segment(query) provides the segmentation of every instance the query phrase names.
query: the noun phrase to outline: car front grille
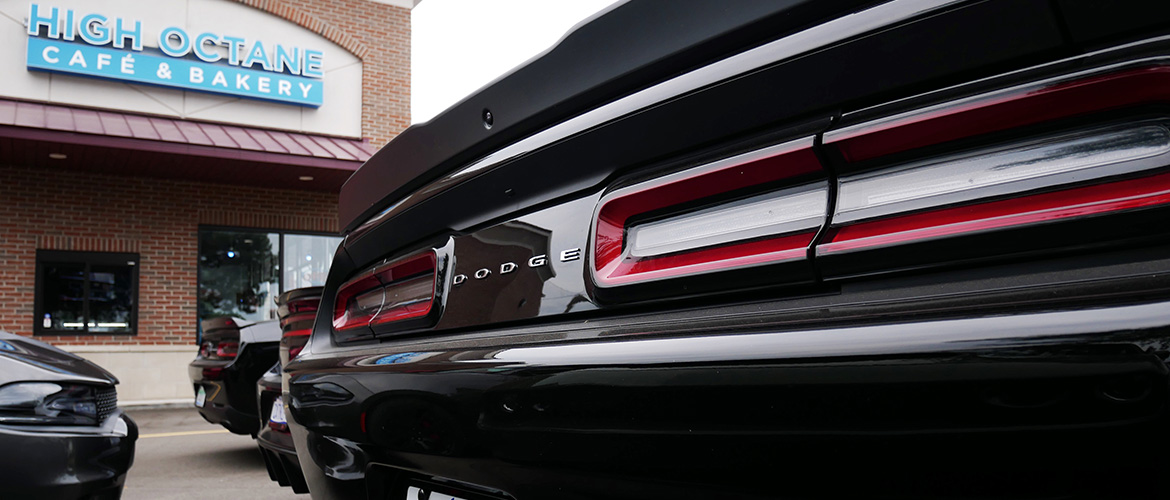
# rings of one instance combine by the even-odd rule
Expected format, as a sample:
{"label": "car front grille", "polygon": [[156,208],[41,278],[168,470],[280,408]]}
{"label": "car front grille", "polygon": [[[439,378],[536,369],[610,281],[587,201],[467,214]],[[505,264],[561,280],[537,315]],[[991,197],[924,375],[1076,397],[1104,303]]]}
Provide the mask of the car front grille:
{"label": "car front grille", "polygon": [[96,393],[98,422],[104,422],[107,417],[117,408],[117,391],[114,387],[98,389]]}

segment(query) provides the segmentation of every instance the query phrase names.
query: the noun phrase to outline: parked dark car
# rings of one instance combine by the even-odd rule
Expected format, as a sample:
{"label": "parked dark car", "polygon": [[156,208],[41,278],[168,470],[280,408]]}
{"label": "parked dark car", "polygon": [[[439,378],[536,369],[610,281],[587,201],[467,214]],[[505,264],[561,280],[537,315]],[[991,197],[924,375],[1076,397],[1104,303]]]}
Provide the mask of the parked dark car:
{"label": "parked dark car", "polygon": [[280,362],[275,365],[260,378],[257,385],[258,408],[260,412],[259,431],[256,438],[265,462],[270,478],[282,486],[290,486],[295,493],[309,493],[308,488],[301,470],[296,450],[287,424],[285,399],[282,393],[281,364],[300,353],[314,322],[322,290],[321,286],[290,290],[280,295],[277,299],[279,323],[282,331]]}
{"label": "parked dark car", "polygon": [[270,479],[282,486],[290,487],[296,493],[309,493],[287,424],[286,411],[281,393],[281,365],[276,364],[260,378],[257,384],[257,395],[260,414],[260,425],[256,440],[265,463]]}
{"label": "parked dark car", "polygon": [[313,498],[612,499],[657,498],[1161,498],[1170,482],[1170,393],[1170,4],[1163,1],[706,1],[622,2],[563,38],[557,46],[425,123],[406,130],[372,157],[342,188],[339,213],[346,237],[333,262],[313,331],[302,353],[285,366],[291,431]]}
{"label": "parked dark car", "polygon": [[0,499],[114,499],[120,496],[127,473],[132,464],[138,431],[136,424],[117,407],[116,378],[91,362],[36,340],[0,331],[0,449]]}
{"label": "parked dark car", "polygon": [[202,339],[198,355],[188,366],[189,377],[192,381],[196,408],[204,419],[213,424],[219,424],[233,433],[255,435],[260,428],[256,388],[257,380],[277,361],[281,333],[277,320],[250,322],[235,318],[217,318],[201,321]]}

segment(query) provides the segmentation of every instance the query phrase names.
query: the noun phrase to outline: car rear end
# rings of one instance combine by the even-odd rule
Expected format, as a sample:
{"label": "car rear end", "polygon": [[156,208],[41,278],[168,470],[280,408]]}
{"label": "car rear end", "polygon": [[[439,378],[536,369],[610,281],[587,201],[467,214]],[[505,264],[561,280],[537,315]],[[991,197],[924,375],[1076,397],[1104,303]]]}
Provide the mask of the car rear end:
{"label": "car rear end", "polygon": [[343,188],[341,212],[348,236],[335,258],[308,345],[285,367],[291,426],[310,488],[317,498],[552,498],[1002,497],[1158,496],[1167,477],[1167,365],[1170,304],[1170,6],[1154,2],[940,2],[896,1],[720,5],[621,4],[564,39],[558,47],[385,146]]}
{"label": "car rear end", "polygon": [[252,323],[232,318],[216,318],[202,321],[202,339],[198,355],[188,366],[188,373],[193,385],[194,403],[201,416],[210,423],[219,424],[233,433],[255,435],[260,427],[256,396],[256,382],[277,360],[280,336],[279,326],[275,320]]}
{"label": "car rear end", "polygon": [[260,428],[256,438],[271,479],[281,485],[291,487],[295,493],[309,493],[287,422],[287,406],[281,383],[281,365],[299,354],[312,328],[322,291],[322,287],[308,287],[288,291],[277,297],[278,315],[281,328],[281,361],[276,364],[260,378],[257,384],[257,398],[260,415]]}

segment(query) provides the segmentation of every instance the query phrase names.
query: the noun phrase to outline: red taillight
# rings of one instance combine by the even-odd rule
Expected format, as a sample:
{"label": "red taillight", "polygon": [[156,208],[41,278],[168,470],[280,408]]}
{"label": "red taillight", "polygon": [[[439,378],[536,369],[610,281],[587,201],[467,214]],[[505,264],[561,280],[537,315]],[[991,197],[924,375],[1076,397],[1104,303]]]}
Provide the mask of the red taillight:
{"label": "red taillight", "polygon": [[[823,170],[812,150],[812,139],[806,139],[759,150],[615,191],[601,199],[595,221],[591,270],[598,285],[605,287],[806,258],[808,247],[825,218],[827,207],[827,184],[819,182],[792,187],[791,182]],[[781,181],[791,181],[762,194],[703,204],[703,200],[751,188],[759,190]]]}
{"label": "red taillight", "polygon": [[293,359],[302,352],[312,331],[320,301],[321,287],[310,287],[292,290],[281,295],[277,300],[279,307],[278,312],[282,333],[281,347],[287,348],[288,358],[281,361],[287,361]]}
{"label": "red taillight", "polygon": [[865,124],[849,127],[825,134],[824,144],[836,147],[847,162],[858,162],[943,142],[1111,109],[1170,100],[1170,67],[1157,66],[1077,79],[1023,86],[924,109]]}
{"label": "red taillight", "polygon": [[1156,176],[1017,198],[982,204],[927,212],[901,217],[845,226],[832,232],[827,242],[818,247],[818,256],[862,248],[887,246],[900,243],[1040,222],[1045,222],[1170,203],[1170,173]]}
{"label": "red taillight", "polygon": [[381,282],[371,273],[346,283],[339,289],[335,304],[333,320],[333,327],[338,330],[344,330],[361,327],[368,326],[373,317],[381,309],[383,294]]}
{"label": "red taillight", "polygon": [[[1170,67],[1153,67],[1024,86],[965,99],[827,133],[823,143],[846,161],[865,171],[840,177],[832,226],[815,250],[824,277],[856,275],[900,267],[920,267],[935,261],[981,259],[1001,254],[1030,252],[1091,243],[1073,229],[1055,232],[1053,222],[1065,221],[1078,228],[1098,224],[1092,232],[1096,238],[1148,238],[1149,229],[1122,220],[1098,222],[1098,216],[1137,217],[1139,212],[1170,207],[1170,175],[1164,172],[1170,161],[1170,118],[1149,118],[1149,112],[1129,111],[1134,106],[1170,102]],[[909,156],[910,150],[1020,127],[1109,110],[1112,118],[1076,128],[1066,126],[1062,132],[1031,135],[982,147],[910,161],[893,160]],[[891,163],[875,169],[889,155]]]}
{"label": "red taillight", "polygon": [[433,251],[427,252],[380,265],[341,286],[334,306],[333,325],[336,330],[347,330],[426,316],[430,313],[434,299],[436,272],[436,257]]}
{"label": "red taillight", "polygon": [[208,341],[203,343],[200,348],[199,355],[205,358],[215,360],[232,359],[238,356],[239,345],[238,341],[219,340],[221,341]]}
{"label": "red taillight", "polygon": [[225,359],[234,358],[238,355],[239,344],[236,342],[220,342],[216,345],[215,352],[216,356]]}
{"label": "red taillight", "polygon": [[283,333],[283,339],[288,347],[288,353],[289,359],[294,359],[303,349],[312,330],[310,329],[303,329],[301,330],[294,330]]}
{"label": "red taillight", "polygon": [[288,314],[310,313],[314,313],[319,309],[320,297],[318,296],[314,296],[310,297],[303,297],[289,300],[286,305]]}
{"label": "red taillight", "polygon": [[202,369],[202,380],[217,380],[221,378],[223,370],[223,367],[206,367]]}

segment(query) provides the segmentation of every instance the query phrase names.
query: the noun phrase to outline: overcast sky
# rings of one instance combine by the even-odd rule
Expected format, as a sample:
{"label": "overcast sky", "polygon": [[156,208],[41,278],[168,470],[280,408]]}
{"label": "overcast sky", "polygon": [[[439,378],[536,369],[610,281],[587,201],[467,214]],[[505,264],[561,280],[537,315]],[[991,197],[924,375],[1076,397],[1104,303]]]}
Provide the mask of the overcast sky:
{"label": "overcast sky", "polygon": [[614,0],[424,0],[412,10],[411,85],[411,108],[412,123],[426,121],[494,79],[553,45],[574,25],[614,2]]}

